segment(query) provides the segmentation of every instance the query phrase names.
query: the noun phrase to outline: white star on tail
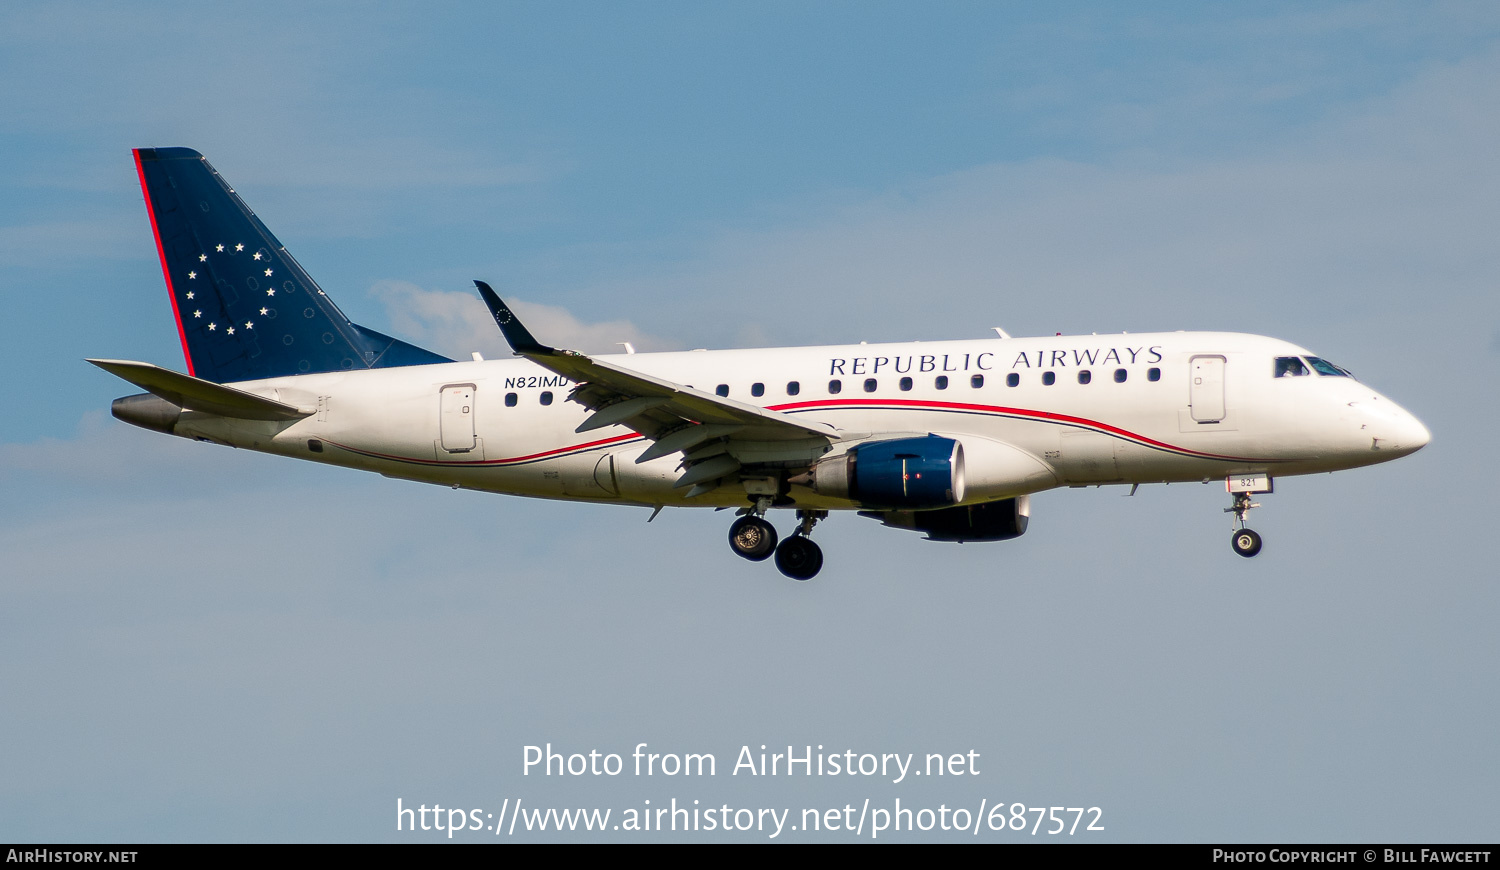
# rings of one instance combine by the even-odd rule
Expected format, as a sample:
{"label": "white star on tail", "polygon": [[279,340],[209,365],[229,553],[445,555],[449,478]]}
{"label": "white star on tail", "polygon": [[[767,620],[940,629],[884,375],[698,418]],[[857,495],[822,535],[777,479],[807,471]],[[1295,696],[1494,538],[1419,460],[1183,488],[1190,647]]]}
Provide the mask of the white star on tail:
{"label": "white star on tail", "polygon": [[234,326],[230,326],[227,330],[227,334],[232,335],[234,334],[235,330]]}
{"label": "white star on tail", "polygon": [[189,291],[186,295],[187,300],[192,300],[195,296],[195,292]]}
{"label": "white star on tail", "polygon": [[268,289],[265,293],[269,296],[274,296],[275,294],[275,290],[273,289]]}
{"label": "white star on tail", "polygon": [[241,244],[235,244],[235,252],[243,251],[245,245]]}
{"label": "white star on tail", "polygon": [[269,277],[273,274],[273,270],[269,268],[264,270],[265,276]]}
{"label": "white star on tail", "polygon": [[201,318],[201,310],[195,310],[193,314],[194,318]]}
{"label": "white star on tail", "polygon": [[206,254],[200,254],[199,258],[198,258],[200,262],[205,262],[207,258]]}
{"label": "white star on tail", "polygon": [[216,252],[222,252],[225,250],[225,246],[222,244],[218,244],[216,247]]}
{"label": "white star on tail", "polygon": [[249,329],[253,328],[253,323],[250,321],[246,321],[245,324],[245,329]]}
{"label": "white star on tail", "polygon": [[266,316],[268,313],[268,309],[264,307],[262,307],[259,312],[262,316]]}
{"label": "white star on tail", "polygon": [[217,330],[216,329],[216,323],[210,323],[207,328],[211,331]]}
{"label": "white star on tail", "polygon": [[258,261],[262,259],[262,255],[260,252],[256,252],[253,257],[254,260]]}
{"label": "white star on tail", "polygon": [[197,275],[196,271],[190,271],[187,276],[190,279],[196,279]]}

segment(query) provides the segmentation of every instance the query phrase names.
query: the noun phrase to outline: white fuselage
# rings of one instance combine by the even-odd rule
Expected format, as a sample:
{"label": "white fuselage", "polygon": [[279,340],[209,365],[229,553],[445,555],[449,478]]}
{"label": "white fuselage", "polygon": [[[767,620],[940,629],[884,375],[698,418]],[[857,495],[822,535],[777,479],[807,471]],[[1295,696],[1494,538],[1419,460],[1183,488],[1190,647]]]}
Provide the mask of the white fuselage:
{"label": "white fuselage", "polygon": [[[1273,360],[1309,354],[1306,350],[1272,338],[1241,334],[1180,332],[617,355],[597,359],[744,402],[828,424],[860,439],[933,433],[967,439],[973,468],[976,444],[997,444],[1034,462],[1008,489],[978,488],[968,502],[1069,485],[1195,481],[1250,473],[1277,476],[1332,471],[1387,461],[1419,449],[1430,438],[1423,425],[1399,406],[1350,377],[1320,375],[1274,377]],[[590,411],[567,400],[572,383],[522,358],[307,375],[239,383],[239,389],[318,412],[295,422],[254,422],[185,412],[174,434],[431,483],[524,496],[661,505],[744,506],[746,489],[728,483],[690,500],[677,482],[681,454],[635,463],[649,441],[623,426],[575,434]],[[798,507],[832,509],[856,507],[795,485],[790,492]]]}

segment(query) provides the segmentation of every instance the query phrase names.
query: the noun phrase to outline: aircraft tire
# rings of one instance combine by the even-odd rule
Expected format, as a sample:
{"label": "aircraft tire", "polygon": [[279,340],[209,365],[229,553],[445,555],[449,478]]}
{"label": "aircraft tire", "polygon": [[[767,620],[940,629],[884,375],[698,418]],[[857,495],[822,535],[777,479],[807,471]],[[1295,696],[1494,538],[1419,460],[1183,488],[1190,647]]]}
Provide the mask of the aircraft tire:
{"label": "aircraft tire", "polygon": [[795,535],[782,542],[775,552],[775,560],[777,567],[784,575],[800,581],[810,580],[819,573],[823,563],[823,557],[820,547],[808,538],[799,535]]}
{"label": "aircraft tire", "polygon": [[1232,547],[1237,554],[1247,558],[1253,557],[1261,551],[1263,541],[1259,534],[1249,529],[1242,529],[1234,532],[1231,539]]}
{"label": "aircraft tire", "polygon": [[732,550],[741,557],[753,561],[761,561],[771,556],[776,549],[778,536],[773,526],[763,519],[751,516],[744,516],[733,523],[729,531],[729,540]]}

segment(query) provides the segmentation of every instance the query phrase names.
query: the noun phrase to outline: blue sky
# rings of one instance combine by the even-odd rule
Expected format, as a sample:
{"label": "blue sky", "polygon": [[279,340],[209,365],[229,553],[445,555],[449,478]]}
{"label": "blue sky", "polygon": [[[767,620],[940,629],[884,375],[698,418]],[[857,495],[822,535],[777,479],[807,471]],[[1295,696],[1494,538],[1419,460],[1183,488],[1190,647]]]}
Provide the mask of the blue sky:
{"label": "blue sky", "polygon": [[[507,797],[599,806],[699,797],[752,806],[877,799],[1099,804],[1116,840],[1494,840],[1495,605],[1483,489],[1467,482],[1489,463],[1500,334],[1493,144],[1500,136],[1500,16],[1488,4],[1076,4],[565,4],[14,4],[0,11],[0,290],[7,413],[0,416],[0,697],[0,838],[43,840],[391,840],[394,799],[485,807]],[[998,324],[1017,334],[1225,328],[1280,336],[1322,352],[1415,412],[1435,433],[1431,447],[1393,466],[1283,482],[1253,517],[1268,549],[1245,564],[1228,552],[1222,493],[1207,487],[1066,491],[1037,497],[1031,532],[1009,544],[941,546],[846,516],[819,528],[830,565],[815,584],[794,585],[724,553],[722,515],[673,510],[646,528],[644,513],[455,493],[156,437],[109,419],[108,401],[130,389],[81,361],[87,355],[182,363],[129,149],[177,144],[202,150],[354,320],[450,354],[502,352],[468,285],[485,277],[555,343],[602,350],[623,339],[649,349],[975,337]],[[535,741],[620,752],[637,742],[730,755],[743,743],[794,743],[918,752],[980,748],[996,771],[958,784],[873,788],[863,784],[560,782],[519,777],[520,746]]]}

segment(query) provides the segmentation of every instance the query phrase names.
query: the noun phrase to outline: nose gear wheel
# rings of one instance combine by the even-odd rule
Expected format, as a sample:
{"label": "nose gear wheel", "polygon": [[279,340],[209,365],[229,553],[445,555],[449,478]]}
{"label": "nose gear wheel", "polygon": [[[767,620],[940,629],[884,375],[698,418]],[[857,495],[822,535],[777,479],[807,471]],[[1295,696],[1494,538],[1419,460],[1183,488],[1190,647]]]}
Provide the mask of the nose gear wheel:
{"label": "nose gear wheel", "polygon": [[1231,541],[1233,549],[1236,553],[1246,558],[1253,557],[1259,553],[1262,547],[1262,537],[1254,531],[1246,528],[1234,531]]}

